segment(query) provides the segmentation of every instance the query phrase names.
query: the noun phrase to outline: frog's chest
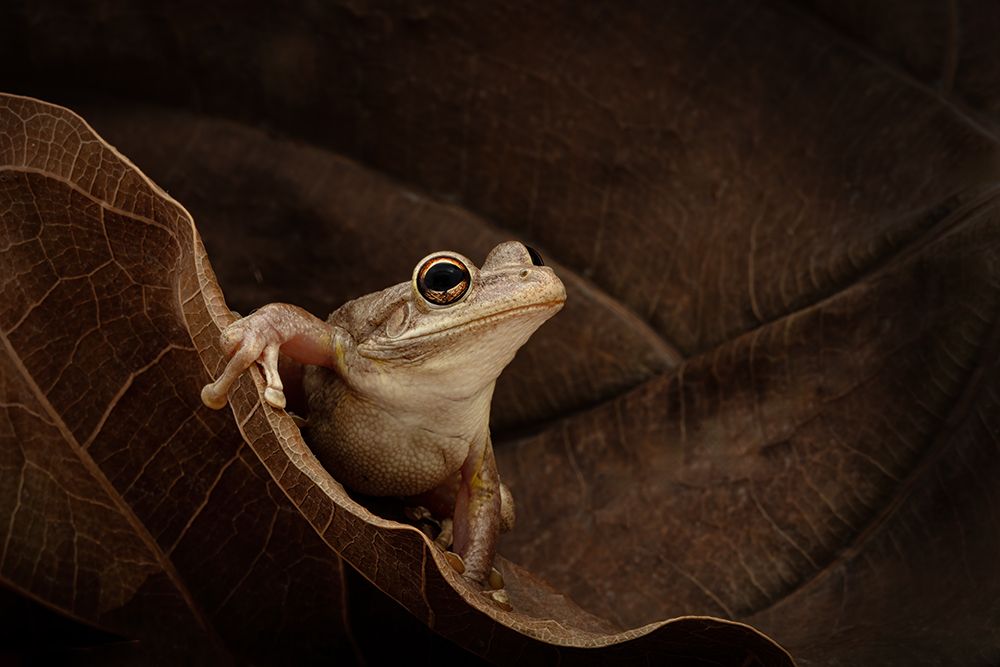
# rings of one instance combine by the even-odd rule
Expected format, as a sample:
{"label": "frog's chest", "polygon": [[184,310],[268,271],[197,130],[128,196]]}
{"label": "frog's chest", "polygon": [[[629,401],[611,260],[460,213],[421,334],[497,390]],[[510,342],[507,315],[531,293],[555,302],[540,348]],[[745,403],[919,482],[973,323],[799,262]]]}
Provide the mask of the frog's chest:
{"label": "frog's chest", "polygon": [[439,486],[457,472],[468,455],[470,443],[467,435],[449,434],[446,429],[437,429],[432,415],[403,413],[384,409],[374,403],[352,393],[333,371],[311,366],[306,372],[305,385],[310,409],[308,423],[307,442],[319,460],[335,478],[353,490],[370,495],[416,495]]}

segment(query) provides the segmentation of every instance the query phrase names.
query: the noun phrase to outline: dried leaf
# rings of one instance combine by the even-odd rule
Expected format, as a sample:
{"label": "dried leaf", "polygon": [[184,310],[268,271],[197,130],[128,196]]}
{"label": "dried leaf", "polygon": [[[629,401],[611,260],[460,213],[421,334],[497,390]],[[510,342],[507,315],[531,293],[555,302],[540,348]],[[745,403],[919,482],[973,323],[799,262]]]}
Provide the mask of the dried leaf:
{"label": "dried leaf", "polygon": [[344,650],[347,634],[329,631],[345,625],[341,606],[343,565],[295,510],[242,438],[229,417],[203,408],[196,396],[206,374],[192,338],[203,331],[187,329],[185,310],[205,306],[204,288],[217,305],[222,301],[208,266],[199,270],[200,246],[188,214],[66,110],[23,98],[0,97],[0,328],[3,352],[0,356],[0,510],[4,525],[0,581],[73,617],[126,637],[140,637],[158,651],[207,657],[225,651],[268,661],[282,644],[295,644],[301,657]]}

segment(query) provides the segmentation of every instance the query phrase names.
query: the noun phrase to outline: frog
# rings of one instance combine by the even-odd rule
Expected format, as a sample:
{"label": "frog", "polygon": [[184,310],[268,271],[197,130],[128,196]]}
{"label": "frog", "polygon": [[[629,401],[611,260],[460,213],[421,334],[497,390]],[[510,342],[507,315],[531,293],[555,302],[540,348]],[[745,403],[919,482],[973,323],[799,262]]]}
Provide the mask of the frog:
{"label": "frog", "polygon": [[492,399],[497,378],[535,331],[562,308],[567,297],[563,283],[537,251],[517,240],[496,244],[479,267],[459,252],[441,251],[428,254],[415,265],[410,280],[344,303],[323,321],[300,307],[285,303],[270,303],[224,328],[219,343],[229,359],[220,376],[201,390],[203,404],[217,410],[225,406],[230,388],[255,363],[264,370],[264,401],[282,410],[287,402],[278,366],[279,355],[304,365],[303,384],[308,406],[308,445],[326,470],[348,488],[361,494],[416,499],[444,517],[442,525],[450,527],[448,562],[469,582],[489,591],[504,588],[494,564],[499,533],[513,528],[516,516],[513,497],[498,473],[489,426]]}

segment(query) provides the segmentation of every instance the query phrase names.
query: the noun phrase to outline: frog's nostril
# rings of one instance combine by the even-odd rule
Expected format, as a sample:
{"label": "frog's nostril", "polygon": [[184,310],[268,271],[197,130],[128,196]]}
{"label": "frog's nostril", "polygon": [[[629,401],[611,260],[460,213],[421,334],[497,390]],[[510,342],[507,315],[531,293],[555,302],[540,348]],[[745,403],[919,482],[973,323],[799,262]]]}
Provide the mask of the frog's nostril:
{"label": "frog's nostril", "polygon": [[520,277],[523,279],[528,277],[529,273],[529,270],[525,269],[523,269],[520,273]]}

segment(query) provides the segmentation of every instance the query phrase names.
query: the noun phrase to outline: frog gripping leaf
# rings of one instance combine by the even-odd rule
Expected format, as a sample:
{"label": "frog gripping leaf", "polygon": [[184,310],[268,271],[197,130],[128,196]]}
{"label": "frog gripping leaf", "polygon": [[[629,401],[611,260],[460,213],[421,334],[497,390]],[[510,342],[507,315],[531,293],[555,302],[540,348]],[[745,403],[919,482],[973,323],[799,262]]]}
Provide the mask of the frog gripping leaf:
{"label": "frog gripping leaf", "polygon": [[232,356],[219,378],[202,390],[203,403],[214,408],[224,407],[230,387],[255,361],[263,367],[266,381],[265,400],[279,409],[287,405],[278,369],[279,352],[308,367],[303,380],[309,406],[310,447],[333,476],[355,491],[376,496],[426,496],[453,510],[454,548],[460,558],[453,561],[466,579],[481,585],[489,583],[498,533],[514,521],[511,495],[500,482],[489,433],[490,405],[497,377],[535,330],[560,310],[567,296],[563,284],[535,250],[515,241],[495,246],[480,269],[459,253],[433,253],[417,263],[411,280],[346,303],[323,321],[289,304],[270,304],[231,325],[221,334],[222,346]]}

